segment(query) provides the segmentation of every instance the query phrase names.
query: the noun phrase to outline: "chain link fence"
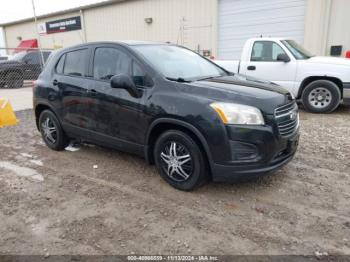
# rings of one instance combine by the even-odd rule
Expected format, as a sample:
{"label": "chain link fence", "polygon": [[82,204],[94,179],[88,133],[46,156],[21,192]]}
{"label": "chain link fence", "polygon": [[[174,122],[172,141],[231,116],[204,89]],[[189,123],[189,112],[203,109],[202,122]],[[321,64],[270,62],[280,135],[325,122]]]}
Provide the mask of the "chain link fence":
{"label": "chain link fence", "polygon": [[0,65],[0,88],[5,88],[9,89],[16,88],[27,87],[32,86],[32,82],[37,79],[41,72],[46,61],[51,53],[51,50],[40,50],[36,48],[30,49],[8,48],[0,48],[1,52]]}

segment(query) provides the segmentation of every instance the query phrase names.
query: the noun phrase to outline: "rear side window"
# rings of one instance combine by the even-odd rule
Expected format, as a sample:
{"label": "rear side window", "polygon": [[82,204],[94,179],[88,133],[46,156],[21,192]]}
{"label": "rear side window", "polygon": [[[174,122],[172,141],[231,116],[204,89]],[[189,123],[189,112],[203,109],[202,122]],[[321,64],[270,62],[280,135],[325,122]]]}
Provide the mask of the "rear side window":
{"label": "rear side window", "polygon": [[107,80],[111,79],[114,75],[121,74],[125,74],[130,75],[131,67],[131,59],[128,55],[121,51],[115,48],[104,47],[102,48],[97,48],[95,52],[94,60],[93,75],[95,79],[102,80]]}
{"label": "rear side window", "polygon": [[56,66],[56,73],[61,74],[63,74],[64,64],[65,59],[65,55],[63,55],[59,60]]}
{"label": "rear side window", "polygon": [[70,52],[65,55],[64,71],[63,69],[63,71],[65,75],[78,76],[85,76],[86,67],[88,58],[88,50],[86,49],[82,49],[84,50],[79,50]]}

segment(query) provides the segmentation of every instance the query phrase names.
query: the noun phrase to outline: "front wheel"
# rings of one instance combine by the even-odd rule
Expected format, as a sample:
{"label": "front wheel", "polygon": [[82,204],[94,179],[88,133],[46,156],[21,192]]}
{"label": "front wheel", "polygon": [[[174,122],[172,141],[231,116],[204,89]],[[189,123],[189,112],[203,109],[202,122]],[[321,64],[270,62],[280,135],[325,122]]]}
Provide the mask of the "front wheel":
{"label": "front wheel", "polygon": [[154,152],[154,157],[156,166],[162,178],[172,186],[180,190],[189,191],[204,184],[208,179],[208,165],[203,153],[196,142],[191,137],[185,133],[177,130],[170,130],[163,133],[158,139],[155,145]]}
{"label": "front wheel", "polygon": [[335,110],[338,106],[340,102],[341,98],[341,94],[339,88],[335,83],[328,80],[316,80],[318,81],[311,82],[305,89],[302,94],[302,101],[305,108],[309,111],[315,113],[330,113]]}

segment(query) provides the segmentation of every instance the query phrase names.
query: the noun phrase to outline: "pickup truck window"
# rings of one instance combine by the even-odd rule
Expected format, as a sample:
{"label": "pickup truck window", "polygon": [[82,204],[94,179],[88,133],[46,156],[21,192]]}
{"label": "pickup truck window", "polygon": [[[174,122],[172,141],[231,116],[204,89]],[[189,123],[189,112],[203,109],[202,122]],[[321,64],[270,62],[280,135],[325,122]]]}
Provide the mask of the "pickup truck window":
{"label": "pickup truck window", "polygon": [[41,54],[37,52],[29,53],[25,56],[23,60],[27,63],[30,64],[41,64]]}
{"label": "pickup truck window", "polygon": [[292,40],[285,40],[281,42],[288,48],[288,49],[293,55],[296,59],[301,60],[308,59],[313,56],[312,55],[312,54],[294,41]]}
{"label": "pickup truck window", "polygon": [[271,41],[256,41],[254,44],[252,51],[251,57],[251,61],[262,62],[277,62],[277,56],[280,54],[286,54],[284,50],[276,43]]}
{"label": "pickup truck window", "polygon": [[26,54],[27,53],[23,51],[18,53],[17,53],[14,55],[13,56],[10,60],[18,61],[22,61],[23,57],[24,58]]}

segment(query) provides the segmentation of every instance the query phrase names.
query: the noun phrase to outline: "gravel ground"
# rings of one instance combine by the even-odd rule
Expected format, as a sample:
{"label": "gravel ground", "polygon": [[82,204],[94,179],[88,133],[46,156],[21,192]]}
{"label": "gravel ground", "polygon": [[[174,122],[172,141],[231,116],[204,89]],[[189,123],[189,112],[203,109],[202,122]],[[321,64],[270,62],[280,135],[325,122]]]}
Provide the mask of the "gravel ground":
{"label": "gravel ground", "polygon": [[53,152],[44,146],[34,124],[32,110],[17,112],[21,121],[18,126],[0,129],[0,254],[136,254],[301,254],[310,255],[324,253],[350,255],[350,108],[342,107],[331,115],[317,115],[301,112],[302,129],[299,150],[294,160],[278,172],[251,182],[235,184],[209,184],[192,193],[180,192],[167,185],[158,175],[154,167],[148,165],[141,159],[121,152],[84,144],[78,151]]}

